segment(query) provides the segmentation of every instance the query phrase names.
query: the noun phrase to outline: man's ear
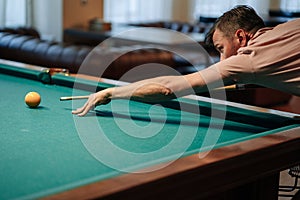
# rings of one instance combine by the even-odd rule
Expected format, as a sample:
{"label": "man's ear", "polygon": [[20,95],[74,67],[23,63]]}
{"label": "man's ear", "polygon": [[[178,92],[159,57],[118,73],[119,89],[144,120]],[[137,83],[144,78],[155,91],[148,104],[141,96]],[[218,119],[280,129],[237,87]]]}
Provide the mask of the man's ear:
{"label": "man's ear", "polygon": [[238,29],[235,34],[236,38],[237,38],[239,43],[241,47],[243,47],[247,46],[248,39],[247,38],[247,32],[246,34],[245,30],[241,29]]}

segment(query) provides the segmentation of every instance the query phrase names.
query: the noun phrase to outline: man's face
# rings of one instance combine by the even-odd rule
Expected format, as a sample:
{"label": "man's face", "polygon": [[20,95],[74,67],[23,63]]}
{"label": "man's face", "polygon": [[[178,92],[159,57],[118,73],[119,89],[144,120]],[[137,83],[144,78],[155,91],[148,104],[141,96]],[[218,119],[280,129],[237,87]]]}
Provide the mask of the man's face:
{"label": "man's face", "polygon": [[213,42],[216,49],[220,54],[220,59],[221,61],[225,59],[231,57],[229,56],[235,55],[237,54],[237,50],[240,48],[240,44],[236,38],[234,36],[232,39],[224,36],[224,34],[218,29],[216,29],[213,35]]}

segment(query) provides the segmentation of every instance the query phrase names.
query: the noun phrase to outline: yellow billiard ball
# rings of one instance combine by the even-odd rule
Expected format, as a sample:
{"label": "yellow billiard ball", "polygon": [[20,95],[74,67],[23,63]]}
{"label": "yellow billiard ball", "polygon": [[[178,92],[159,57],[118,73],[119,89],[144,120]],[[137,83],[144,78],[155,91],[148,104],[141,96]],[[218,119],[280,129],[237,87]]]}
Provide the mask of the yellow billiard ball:
{"label": "yellow billiard ball", "polygon": [[35,92],[30,92],[26,94],[25,99],[25,103],[31,108],[35,108],[39,105],[41,101],[41,97],[40,97],[39,93]]}

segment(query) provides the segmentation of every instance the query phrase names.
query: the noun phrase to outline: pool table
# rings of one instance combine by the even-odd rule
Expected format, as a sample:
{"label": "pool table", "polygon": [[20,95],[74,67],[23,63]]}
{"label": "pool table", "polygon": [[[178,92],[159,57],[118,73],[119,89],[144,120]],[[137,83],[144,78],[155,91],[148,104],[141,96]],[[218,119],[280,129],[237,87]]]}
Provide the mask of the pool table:
{"label": "pool table", "polygon": [[[151,104],[130,100],[116,100],[106,105],[95,108],[84,117],[78,117],[71,114],[72,110],[82,105],[86,100],[60,101],[60,97],[84,95],[109,87],[114,87],[116,82],[93,77],[77,76],[64,73],[54,73],[49,69],[0,60],[1,109],[0,134],[0,199],[169,199],[277,199],[279,172],[300,162],[300,135],[299,116],[289,113],[261,109],[254,107],[222,101],[217,101],[199,96],[188,96],[159,104]],[[36,108],[29,108],[24,102],[24,95],[30,91],[37,91],[41,96],[41,104]]]}

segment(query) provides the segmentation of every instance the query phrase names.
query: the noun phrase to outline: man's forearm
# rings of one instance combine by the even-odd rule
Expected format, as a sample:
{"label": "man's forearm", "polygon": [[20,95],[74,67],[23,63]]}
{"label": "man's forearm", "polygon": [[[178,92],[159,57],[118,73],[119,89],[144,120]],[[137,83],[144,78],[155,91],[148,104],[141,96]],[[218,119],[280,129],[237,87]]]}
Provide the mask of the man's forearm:
{"label": "man's forearm", "polygon": [[167,84],[162,80],[164,77],[159,78],[149,79],[133,83],[125,86],[119,87],[111,88],[109,92],[111,93],[110,98],[113,99],[132,99],[140,101],[149,102],[156,102],[169,100],[175,98],[176,98],[171,88],[169,88]]}

